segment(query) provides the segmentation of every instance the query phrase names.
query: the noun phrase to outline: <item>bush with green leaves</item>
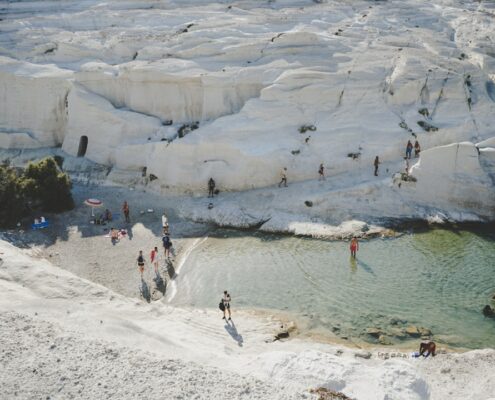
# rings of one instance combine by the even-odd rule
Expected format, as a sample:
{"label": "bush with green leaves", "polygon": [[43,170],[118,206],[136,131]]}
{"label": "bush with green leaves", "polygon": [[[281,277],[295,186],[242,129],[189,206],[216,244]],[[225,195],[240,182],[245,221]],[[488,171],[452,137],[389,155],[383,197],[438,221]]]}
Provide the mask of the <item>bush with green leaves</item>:
{"label": "bush with green leaves", "polygon": [[16,170],[8,166],[0,166],[0,226],[12,226],[26,213],[27,209],[23,192],[20,184],[20,180]]}
{"label": "bush with green leaves", "polygon": [[30,163],[22,173],[18,173],[15,169],[7,166],[0,166],[0,203],[2,206],[0,209],[0,226],[11,226],[27,215],[30,209],[48,212],[59,212],[69,210],[74,207],[74,203],[71,192],[71,183],[68,175],[62,172],[54,158],[50,157],[37,162]]}
{"label": "bush with green leaves", "polygon": [[71,192],[71,183],[68,175],[60,171],[54,158],[50,157],[42,160],[36,163],[29,163],[21,179],[22,189],[27,199],[29,199],[34,207],[49,212],[59,212],[69,210],[73,208],[74,204]]}

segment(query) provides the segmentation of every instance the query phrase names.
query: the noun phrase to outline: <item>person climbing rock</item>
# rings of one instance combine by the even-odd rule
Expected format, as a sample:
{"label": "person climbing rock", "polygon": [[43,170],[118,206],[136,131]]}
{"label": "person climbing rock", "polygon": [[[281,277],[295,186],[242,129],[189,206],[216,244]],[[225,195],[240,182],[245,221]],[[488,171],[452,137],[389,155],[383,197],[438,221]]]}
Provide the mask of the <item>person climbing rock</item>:
{"label": "person climbing rock", "polygon": [[123,213],[125,218],[125,222],[128,223],[130,222],[130,211],[129,206],[127,202],[128,201],[124,201],[122,208]]}
{"label": "person climbing rock", "polygon": [[208,197],[214,197],[215,188],[216,184],[213,178],[210,178],[208,182]]}
{"label": "person climbing rock", "polygon": [[419,142],[416,139],[414,146],[415,154],[415,158],[419,157],[420,152],[421,150]]}
{"label": "person climbing rock", "polygon": [[318,170],[319,178],[318,180],[325,180],[324,170],[324,166],[323,163],[321,163]]}
{"label": "person climbing rock", "polygon": [[231,297],[230,295],[225,289],[223,299],[223,303],[224,307],[223,314],[224,312],[223,319],[226,319],[226,312],[228,311],[229,318],[227,319],[230,320],[231,320],[231,309],[230,307]]}
{"label": "person climbing rock", "polygon": [[281,187],[282,184],[284,184],[284,187],[287,187],[287,169],[285,166],[281,171],[280,175],[281,179],[281,180],[278,185],[278,187]]}
{"label": "person climbing rock", "polygon": [[379,159],[379,155],[378,157],[377,155],[374,161],[374,175],[377,176],[378,176],[378,168],[380,163]]}
{"label": "person climbing rock", "polygon": [[413,146],[410,140],[407,142],[406,149],[406,157],[407,159],[411,159],[411,157]]}
{"label": "person climbing rock", "polygon": [[138,269],[141,275],[141,279],[143,279],[144,268],[145,262],[142,252],[142,250],[140,250],[139,253],[137,260]]}
{"label": "person climbing rock", "polygon": [[351,239],[350,248],[351,256],[352,258],[356,258],[357,251],[359,250],[359,243],[356,237],[354,237]]}

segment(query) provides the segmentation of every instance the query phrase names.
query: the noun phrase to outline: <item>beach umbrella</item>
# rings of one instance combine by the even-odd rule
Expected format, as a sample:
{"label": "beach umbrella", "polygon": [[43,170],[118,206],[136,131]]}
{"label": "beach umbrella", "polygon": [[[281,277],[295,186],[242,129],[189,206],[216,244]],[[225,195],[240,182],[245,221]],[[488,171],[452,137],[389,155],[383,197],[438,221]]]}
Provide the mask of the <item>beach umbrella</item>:
{"label": "beach umbrella", "polygon": [[103,204],[104,203],[100,200],[92,198],[84,200],[84,204],[85,204],[91,207],[92,213],[92,217],[94,217],[94,208],[99,207],[101,207]]}

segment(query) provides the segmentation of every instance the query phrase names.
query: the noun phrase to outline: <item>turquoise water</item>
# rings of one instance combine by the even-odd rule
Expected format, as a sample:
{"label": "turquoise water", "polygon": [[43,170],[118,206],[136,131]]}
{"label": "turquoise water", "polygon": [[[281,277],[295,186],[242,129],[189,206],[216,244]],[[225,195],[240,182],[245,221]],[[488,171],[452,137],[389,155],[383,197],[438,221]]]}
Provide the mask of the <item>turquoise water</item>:
{"label": "turquoise water", "polygon": [[468,348],[495,347],[495,320],[485,319],[480,311],[485,304],[493,304],[491,298],[495,292],[495,235],[436,229],[428,232],[408,234],[394,239],[374,239],[361,242],[357,260],[349,258],[348,242],[324,241],[272,235],[248,235],[232,231],[218,231],[215,237],[210,237],[191,253],[177,278],[178,292],[173,300],[173,304],[216,308],[224,289],[229,289],[233,298],[232,308],[260,309],[288,313],[300,322],[306,332],[333,335],[349,340],[376,343],[376,339],[365,333],[367,328],[376,327],[384,333],[386,341],[397,344],[413,340],[403,333],[405,327],[411,325],[432,330],[434,340],[452,346]]}

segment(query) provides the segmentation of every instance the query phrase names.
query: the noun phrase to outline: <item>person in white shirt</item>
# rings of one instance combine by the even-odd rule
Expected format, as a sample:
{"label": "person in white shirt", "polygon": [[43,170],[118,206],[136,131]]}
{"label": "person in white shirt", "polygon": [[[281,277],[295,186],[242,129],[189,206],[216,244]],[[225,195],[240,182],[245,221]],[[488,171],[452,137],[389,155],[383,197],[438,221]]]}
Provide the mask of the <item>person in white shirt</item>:
{"label": "person in white shirt", "polygon": [[169,226],[168,219],[165,213],[163,213],[162,218],[162,224],[163,232],[164,234],[168,233]]}

